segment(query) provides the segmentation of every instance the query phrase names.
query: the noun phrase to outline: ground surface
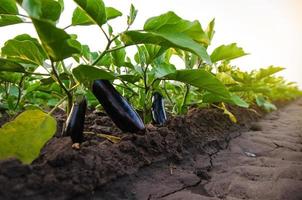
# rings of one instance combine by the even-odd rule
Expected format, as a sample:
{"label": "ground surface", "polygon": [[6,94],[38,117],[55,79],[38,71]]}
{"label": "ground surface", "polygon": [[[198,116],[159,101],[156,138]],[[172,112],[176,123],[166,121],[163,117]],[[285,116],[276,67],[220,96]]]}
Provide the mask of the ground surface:
{"label": "ground surface", "polygon": [[141,170],[137,173],[120,181],[109,184],[97,192],[94,199],[152,199],[175,200],[216,200],[220,199],[233,200],[243,199],[276,200],[302,200],[302,100],[299,100],[279,110],[268,115],[257,123],[253,123],[249,130],[235,134],[225,150],[220,150],[217,152],[208,152],[210,157],[202,153],[195,152],[179,164],[173,165],[168,162],[158,163],[150,167]]}
{"label": "ground surface", "polygon": [[[70,138],[59,138],[55,137],[46,145],[38,159],[30,165],[24,165],[14,159],[0,161],[0,199],[74,199],[119,200],[128,199],[132,200],[163,199],[167,200],[222,199],[284,199],[289,200],[302,199],[302,107],[302,99],[292,103],[276,112],[270,114],[260,121],[256,122],[259,117],[254,111],[232,107],[228,108],[237,116],[239,123],[235,124],[220,110],[214,108],[206,109],[193,109],[185,116],[172,117],[164,127],[147,126],[146,132],[137,134],[122,133],[115,127],[107,116],[101,113],[89,113],[86,117],[85,131],[89,131],[113,134],[123,138],[117,145],[88,134],[79,151],[71,148],[72,144]],[[62,128],[61,125],[65,118],[61,115],[57,115],[58,123],[58,136]]]}

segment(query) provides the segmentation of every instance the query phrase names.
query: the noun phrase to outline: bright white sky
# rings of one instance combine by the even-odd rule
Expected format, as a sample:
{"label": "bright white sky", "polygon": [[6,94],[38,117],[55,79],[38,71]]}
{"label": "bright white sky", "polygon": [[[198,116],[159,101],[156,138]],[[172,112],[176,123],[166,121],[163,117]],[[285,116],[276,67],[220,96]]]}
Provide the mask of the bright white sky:
{"label": "bright white sky", "polygon": [[[128,12],[131,2],[139,11],[137,19],[133,27],[141,29],[146,19],[150,17],[158,15],[171,10],[180,16],[185,19],[192,20],[199,19],[204,28],[212,18],[216,18],[216,32],[210,52],[213,48],[223,44],[227,44],[235,42],[251,55],[239,59],[233,62],[235,64],[245,70],[250,70],[271,65],[282,66],[287,69],[279,74],[283,76],[288,80],[298,82],[302,89],[302,0],[185,0],[105,0],[106,6],[112,6],[118,9],[124,13]],[[92,50],[99,50],[104,47],[105,41],[103,36],[98,27],[94,26],[76,28],[78,27],[68,29],[68,33],[77,33],[79,37],[79,41],[84,44],[88,44]],[[0,28],[0,47],[8,39],[12,38],[16,35],[24,33],[35,35],[34,30],[31,25],[26,24],[24,25],[17,25],[4,28]],[[63,27],[70,24],[71,16],[75,6],[72,0],[65,0],[65,10],[58,26]],[[126,24],[126,14],[124,16],[116,19],[110,23],[116,32],[124,31]]]}

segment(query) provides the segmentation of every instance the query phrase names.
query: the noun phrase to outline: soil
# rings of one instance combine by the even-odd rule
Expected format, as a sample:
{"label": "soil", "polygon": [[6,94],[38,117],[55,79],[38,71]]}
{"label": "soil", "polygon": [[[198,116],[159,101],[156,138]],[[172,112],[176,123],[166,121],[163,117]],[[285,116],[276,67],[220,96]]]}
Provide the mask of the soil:
{"label": "soil", "polygon": [[[44,148],[39,158],[30,165],[23,165],[18,160],[12,159],[0,162],[0,199],[129,199],[257,199],[282,199],[283,195],[287,195],[285,199],[300,199],[302,175],[301,169],[302,161],[301,145],[302,101],[300,100],[281,110],[269,115],[264,119],[256,123],[262,113],[240,108],[229,107],[239,121],[236,125],[220,110],[212,108],[208,109],[193,109],[185,116],[172,117],[164,127],[148,125],[145,134],[121,133],[104,113],[96,112],[91,112],[87,115],[85,127],[86,131],[116,135],[123,139],[116,144],[89,134],[79,150],[75,150],[71,148],[72,143],[69,137],[64,138],[54,137]],[[59,128],[56,135],[59,137],[64,116],[57,113]]]}

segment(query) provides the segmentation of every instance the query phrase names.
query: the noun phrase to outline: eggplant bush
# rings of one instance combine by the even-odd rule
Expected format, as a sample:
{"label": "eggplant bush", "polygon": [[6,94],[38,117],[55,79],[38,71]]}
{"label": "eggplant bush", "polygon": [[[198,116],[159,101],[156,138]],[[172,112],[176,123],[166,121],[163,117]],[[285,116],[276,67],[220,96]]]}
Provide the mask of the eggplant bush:
{"label": "eggplant bush", "polygon": [[[274,108],[272,101],[296,98],[302,94],[295,83],[288,82],[281,77],[275,77],[276,73],[284,69],[280,67],[270,67],[250,72],[244,72],[230,63],[234,60],[248,54],[235,43],[219,45],[210,53],[208,49],[215,34],[215,20],[210,21],[205,30],[198,20],[190,21],[182,18],[172,11],[149,18],[141,29],[133,29],[132,25],[135,21],[138,12],[132,4],[125,23],[120,16],[125,15],[115,8],[106,6],[103,0],[74,0],[75,6],[70,24],[60,27],[58,23],[64,10],[64,0],[49,0],[45,1],[29,0],[6,0],[0,3],[0,27],[15,25],[18,29],[18,24],[32,24],[28,28],[34,28],[37,37],[26,34],[21,34],[7,40],[1,48],[0,55],[0,117],[2,112],[6,112],[13,117],[17,113],[26,109],[42,109],[48,111],[47,118],[58,108],[63,109],[69,117],[66,123],[65,134],[70,135],[74,142],[81,142],[86,104],[93,109],[98,108],[105,110],[110,117],[121,130],[129,132],[137,132],[145,129],[144,123],[148,123],[153,119],[155,124],[163,124],[166,120],[166,111],[170,115],[185,114],[191,106],[200,107],[213,106],[218,107],[234,119],[233,114],[226,110],[225,104],[232,104],[247,108],[251,104],[255,104],[267,110]],[[89,46],[81,43],[69,28],[77,26],[89,31],[92,25],[97,26],[103,35],[105,45],[99,47],[99,51],[91,51]],[[125,30],[117,33],[112,25],[113,19],[125,24]],[[184,67],[180,70],[171,60],[176,57],[180,58]],[[75,96],[86,96],[88,101],[75,102]],[[137,49],[133,57],[127,51],[130,45]],[[166,100],[163,105],[162,98]],[[16,138],[21,137],[16,133]]]}

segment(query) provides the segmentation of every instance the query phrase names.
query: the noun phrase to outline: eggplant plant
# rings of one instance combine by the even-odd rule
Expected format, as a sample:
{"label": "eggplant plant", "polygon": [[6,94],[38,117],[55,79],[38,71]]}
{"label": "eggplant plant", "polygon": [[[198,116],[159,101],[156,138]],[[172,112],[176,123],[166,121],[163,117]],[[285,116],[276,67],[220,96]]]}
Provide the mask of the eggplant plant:
{"label": "eggplant plant", "polygon": [[[220,108],[233,119],[232,114],[226,110],[225,104],[231,104],[247,108],[251,104],[256,104],[269,110],[273,109],[272,101],[287,99],[294,99],[302,94],[295,84],[286,81],[282,78],[273,76],[282,68],[276,67],[245,72],[231,65],[232,60],[247,55],[242,48],[238,47],[235,43],[219,46],[210,53],[208,49],[215,34],[215,20],[211,21],[204,30],[199,20],[191,21],[182,18],[172,11],[167,12],[150,18],[145,22],[142,28],[136,29],[132,26],[139,14],[135,7],[131,5],[126,21],[122,21],[122,12],[115,8],[106,6],[103,0],[73,0],[76,6],[69,24],[62,27],[58,25],[64,8],[64,0],[1,0],[0,7],[0,27],[14,25],[25,24],[36,31],[37,37],[26,34],[20,34],[6,41],[0,50],[0,112],[6,112],[13,116],[22,111],[28,116],[33,109],[40,115],[33,124],[22,121],[26,117],[18,117],[4,127],[16,126],[15,131],[11,134],[21,138],[20,131],[24,131],[21,126],[15,124],[26,124],[26,132],[30,138],[37,133],[47,132],[47,137],[42,137],[36,147],[40,148],[55,132],[56,127],[55,120],[51,115],[58,108],[64,110],[68,118],[65,134],[70,135],[74,142],[81,142],[86,104],[92,109],[101,108],[107,113],[121,130],[133,132],[144,130],[145,123],[149,123],[152,119],[159,124],[163,124],[166,119],[165,110],[169,115],[185,114],[192,106],[199,107],[212,106]],[[97,26],[105,40],[105,45],[97,51],[92,51],[89,46],[81,43],[74,32],[69,27],[83,27],[88,30],[92,26]],[[119,20],[120,24],[125,23],[125,30],[117,33],[112,25],[111,20]],[[0,159],[19,152],[9,152],[0,144]],[[134,56],[130,56],[128,49],[132,45],[136,50]],[[20,158],[25,162],[31,162],[35,156],[25,157]],[[78,101],[77,95],[86,96],[87,100]],[[37,128],[34,124],[42,124],[47,130]],[[178,57],[182,63],[172,61]],[[165,105],[160,101],[165,98]],[[0,133],[7,130],[0,128]],[[5,135],[8,141],[12,138]],[[185,66],[181,70],[179,64]],[[152,103],[152,94],[155,95]],[[72,123],[79,120],[80,123]],[[46,110],[40,112],[36,110]]]}

